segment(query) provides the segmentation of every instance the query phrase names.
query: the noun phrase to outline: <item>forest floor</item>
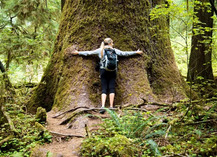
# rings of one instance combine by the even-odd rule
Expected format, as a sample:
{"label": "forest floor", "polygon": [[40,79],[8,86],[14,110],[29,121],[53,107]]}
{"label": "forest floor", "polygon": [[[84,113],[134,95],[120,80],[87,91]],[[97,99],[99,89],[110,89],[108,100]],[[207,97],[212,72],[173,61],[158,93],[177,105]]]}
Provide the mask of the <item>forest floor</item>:
{"label": "forest floor", "polygon": [[[76,118],[76,119],[72,124],[70,128],[69,129],[69,125],[60,125],[60,124],[66,117],[66,116],[55,118],[53,118],[54,116],[58,114],[58,113],[54,111],[51,111],[47,113],[47,124],[46,128],[53,134],[52,142],[43,146],[42,145],[43,149],[47,150],[47,152],[51,152],[52,154],[56,154],[55,157],[78,157],[79,155],[80,147],[82,142],[84,138],[80,137],[74,137],[77,136],[81,136],[85,137],[87,134],[87,132],[85,128],[85,124],[87,125],[88,131],[92,131],[98,129],[100,124],[103,121],[98,118],[93,118],[96,117],[107,118],[110,116],[107,112],[104,114],[99,114],[98,112],[94,112],[95,117],[88,117],[81,116]],[[159,107],[154,106],[150,105],[151,106],[146,106],[146,109],[150,111],[157,110]]]}
{"label": "forest floor", "polygon": [[[98,118],[89,118],[80,116],[74,121],[72,126],[68,129],[69,125],[60,125],[60,123],[65,119],[65,115],[64,117],[56,118],[52,118],[57,114],[55,111],[51,111],[47,113],[47,124],[46,128],[51,132],[53,136],[52,143],[43,145],[43,148],[54,154],[57,154],[58,157],[62,156],[65,157],[75,157],[79,156],[79,152],[81,144],[84,138],[80,137],[75,137],[77,136],[81,136],[85,137],[86,135],[85,124],[87,124],[88,131],[89,130],[93,130],[98,128],[100,123],[103,122]],[[95,116],[99,116],[102,118],[107,118],[109,114],[105,113],[105,114],[94,113]]]}

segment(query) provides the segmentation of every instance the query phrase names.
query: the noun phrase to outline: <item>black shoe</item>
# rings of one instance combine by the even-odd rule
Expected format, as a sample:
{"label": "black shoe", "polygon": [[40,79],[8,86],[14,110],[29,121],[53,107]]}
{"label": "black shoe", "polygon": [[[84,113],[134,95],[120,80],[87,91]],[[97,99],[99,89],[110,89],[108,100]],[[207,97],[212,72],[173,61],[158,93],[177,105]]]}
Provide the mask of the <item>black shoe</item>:
{"label": "black shoe", "polygon": [[101,109],[99,111],[100,114],[104,114],[106,110],[105,111],[104,107],[101,107]]}

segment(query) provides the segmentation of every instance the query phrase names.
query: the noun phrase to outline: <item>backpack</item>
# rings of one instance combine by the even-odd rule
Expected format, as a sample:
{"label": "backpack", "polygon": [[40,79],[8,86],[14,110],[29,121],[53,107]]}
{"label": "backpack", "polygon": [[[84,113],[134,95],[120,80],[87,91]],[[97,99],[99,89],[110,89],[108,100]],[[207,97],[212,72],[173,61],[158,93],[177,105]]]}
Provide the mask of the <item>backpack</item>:
{"label": "backpack", "polygon": [[105,70],[110,71],[115,71],[117,68],[117,64],[118,60],[117,59],[117,55],[114,49],[107,48],[105,49],[104,50],[105,54],[103,64],[104,62],[104,66]]}

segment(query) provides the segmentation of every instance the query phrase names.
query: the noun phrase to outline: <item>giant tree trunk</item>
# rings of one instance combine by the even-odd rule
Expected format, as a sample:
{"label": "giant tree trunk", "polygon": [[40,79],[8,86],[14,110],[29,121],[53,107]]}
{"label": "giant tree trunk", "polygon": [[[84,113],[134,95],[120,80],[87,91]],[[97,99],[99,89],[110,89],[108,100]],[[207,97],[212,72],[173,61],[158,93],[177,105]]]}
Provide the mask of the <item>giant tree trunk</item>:
{"label": "giant tree trunk", "polygon": [[209,4],[209,0],[200,0],[195,2],[194,11],[196,14],[194,18],[193,31],[192,41],[192,45],[189,63],[189,67],[188,71],[187,80],[191,82],[196,82],[200,83],[201,77],[204,78],[201,80],[214,80],[212,68],[212,58],[211,60],[212,52],[212,45],[211,47],[212,41],[212,36],[213,20],[212,15],[213,17],[213,9],[208,5],[207,7],[207,4]]}
{"label": "giant tree trunk", "polygon": [[61,0],[61,11],[63,11],[63,8],[66,0]]}
{"label": "giant tree trunk", "polygon": [[[92,0],[66,0],[62,16],[62,20],[59,28],[59,32],[56,40],[53,55],[41,81],[34,94],[29,104],[30,109],[36,109],[39,105],[51,111],[52,107],[60,109],[58,110],[82,106],[95,107],[99,106],[100,102],[101,87],[100,86],[99,72],[95,70],[96,62],[98,61],[97,57],[72,56],[64,50],[73,45],[80,50],[92,50],[99,47],[104,38],[111,37],[114,41],[115,47],[122,50],[136,50],[140,48],[146,53],[141,56],[136,56],[119,58],[119,63],[117,85],[116,92],[115,105],[130,104],[136,104],[141,103],[143,98],[149,101],[164,101],[169,102],[173,99],[177,100],[182,99],[185,95],[184,85],[174,59],[167,30],[168,26],[167,19],[162,18],[154,21],[150,21],[149,15],[151,8],[155,6],[156,1],[152,2],[148,0],[125,1],[119,0],[100,1]],[[163,0],[157,2],[162,4]]]}

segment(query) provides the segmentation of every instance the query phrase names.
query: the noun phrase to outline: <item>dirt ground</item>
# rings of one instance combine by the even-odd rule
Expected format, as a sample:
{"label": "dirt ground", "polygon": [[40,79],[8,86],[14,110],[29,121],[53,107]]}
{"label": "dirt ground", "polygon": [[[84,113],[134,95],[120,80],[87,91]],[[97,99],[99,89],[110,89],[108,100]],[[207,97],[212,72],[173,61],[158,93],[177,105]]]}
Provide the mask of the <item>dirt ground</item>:
{"label": "dirt ground", "polygon": [[[48,144],[43,145],[40,149],[39,151],[41,151],[45,152],[44,155],[36,155],[33,157],[47,157],[48,152],[53,154],[53,156],[51,157],[78,157],[82,141],[87,135],[87,133],[99,128],[99,124],[102,123],[102,119],[104,118],[108,118],[109,117],[108,113],[103,114],[99,114],[98,111],[94,112],[94,116],[79,116],[72,122],[65,125],[60,125],[60,123],[64,121],[67,117],[68,117],[73,114],[72,113],[68,113],[63,115],[56,118],[52,118],[55,116],[59,114],[59,112],[56,112],[52,110],[52,111],[48,112],[47,115],[47,123],[46,127],[51,133],[53,135],[52,142]],[[146,105],[145,109],[151,111],[155,110],[159,107],[154,106],[150,106]],[[101,117],[102,118],[97,118],[97,117]]]}
{"label": "dirt ground", "polygon": [[[102,121],[98,118],[90,118],[83,116],[78,117],[72,124],[70,128],[68,127],[71,125],[60,125],[61,122],[66,118],[65,116],[56,118],[51,118],[57,114],[53,111],[51,111],[47,113],[47,124],[46,128],[51,132],[53,136],[52,143],[48,144],[45,144],[43,147],[44,150],[47,150],[47,152],[51,152],[56,157],[78,157],[81,144],[84,138],[80,137],[70,137],[73,136],[81,136],[85,137],[87,134],[87,132],[85,128],[85,124],[88,126],[86,127],[89,131],[95,129],[97,129]],[[102,115],[95,112],[96,115],[101,117],[104,118],[109,116],[106,114]]]}

